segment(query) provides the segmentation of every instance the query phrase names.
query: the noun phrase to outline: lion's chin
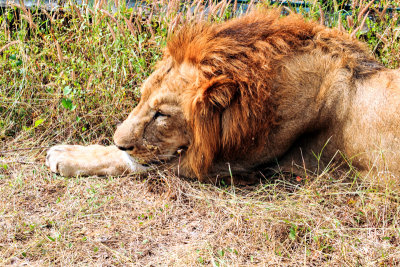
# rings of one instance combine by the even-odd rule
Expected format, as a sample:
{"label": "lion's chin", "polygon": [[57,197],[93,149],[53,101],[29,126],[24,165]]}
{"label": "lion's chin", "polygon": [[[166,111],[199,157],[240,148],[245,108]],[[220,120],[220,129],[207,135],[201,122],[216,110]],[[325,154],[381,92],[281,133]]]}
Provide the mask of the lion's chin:
{"label": "lion's chin", "polygon": [[124,151],[126,152],[132,157],[140,164],[145,167],[148,167],[152,165],[162,165],[175,162],[180,160],[187,148],[185,147],[180,147],[177,149],[173,151],[175,152],[170,152],[158,155],[150,154],[149,153],[143,154],[131,153],[134,151]]}

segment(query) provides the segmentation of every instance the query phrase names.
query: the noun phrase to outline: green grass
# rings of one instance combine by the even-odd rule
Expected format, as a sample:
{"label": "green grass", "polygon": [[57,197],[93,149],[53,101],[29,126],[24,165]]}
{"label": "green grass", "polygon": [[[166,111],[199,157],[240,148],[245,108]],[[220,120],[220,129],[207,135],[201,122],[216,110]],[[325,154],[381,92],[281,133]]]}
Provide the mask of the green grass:
{"label": "green grass", "polygon": [[[122,3],[112,12],[113,2],[94,3],[95,9],[68,4],[62,12],[50,14],[15,6],[0,15],[0,264],[59,265],[158,265],[270,265],[395,265],[400,263],[400,213],[398,207],[400,196],[397,185],[372,183],[354,175],[321,171],[318,176],[293,179],[279,174],[252,187],[216,186],[181,179],[160,170],[142,176],[65,178],[53,174],[43,165],[46,147],[59,143],[110,144],[116,124],[124,119],[140,98],[139,88],[159,58],[169,36],[186,22],[202,19],[221,21],[238,15],[225,3],[213,4],[207,19],[202,3],[196,0],[191,7],[161,0],[139,10],[128,9]],[[397,68],[400,60],[400,41],[399,14],[388,15],[378,10],[378,6],[399,5],[389,1],[382,1],[365,8],[369,2],[361,0],[350,12],[344,10],[343,1],[324,1],[324,6],[313,0],[309,9],[288,8],[332,27],[337,27],[368,43],[376,58],[389,68]]]}

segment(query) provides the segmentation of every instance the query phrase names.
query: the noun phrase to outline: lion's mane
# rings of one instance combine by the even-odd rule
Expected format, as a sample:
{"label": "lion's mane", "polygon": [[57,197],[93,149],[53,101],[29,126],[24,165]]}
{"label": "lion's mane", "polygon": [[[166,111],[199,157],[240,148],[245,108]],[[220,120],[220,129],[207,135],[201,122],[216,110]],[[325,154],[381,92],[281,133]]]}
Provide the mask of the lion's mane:
{"label": "lion's mane", "polygon": [[355,79],[367,75],[381,68],[374,61],[365,45],[346,34],[334,29],[329,29],[314,22],[307,21],[297,14],[280,18],[280,11],[257,11],[249,15],[220,24],[203,23],[186,26],[181,30],[168,42],[167,53],[171,56],[176,67],[185,64],[195,66],[201,74],[197,82],[191,87],[185,89],[183,104],[184,112],[192,130],[193,140],[187,152],[187,163],[196,176],[200,177],[208,171],[213,162],[220,160],[234,160],[242,155],[259,151],[267,141],[264,136],[280,121],[276,111],[282,91],[278,86],[277,75],[283,68],[283,60],[294,55],[309,54],[318,49],[334,59],[340,58],[340,67],[346,68]]}

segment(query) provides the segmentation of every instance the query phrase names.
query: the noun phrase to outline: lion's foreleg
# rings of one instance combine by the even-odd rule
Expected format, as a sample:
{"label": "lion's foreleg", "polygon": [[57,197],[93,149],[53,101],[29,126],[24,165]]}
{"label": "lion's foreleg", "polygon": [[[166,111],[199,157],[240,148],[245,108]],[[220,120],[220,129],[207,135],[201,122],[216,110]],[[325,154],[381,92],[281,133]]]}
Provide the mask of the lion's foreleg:
{"label": "lion's foreleg", "polygon": [[46,160],[46,164],[53,172],[58,173],[64,176],[89,175],[97,175],[101,176],[108,175],[120,175],[135,172],[140,172],[146,170],[146,168],[138,163],[125,152],[120,150],[114,146],[108,146],[92,145],[88,146],[72,145],[57,145],[50,148],[47,153]]}

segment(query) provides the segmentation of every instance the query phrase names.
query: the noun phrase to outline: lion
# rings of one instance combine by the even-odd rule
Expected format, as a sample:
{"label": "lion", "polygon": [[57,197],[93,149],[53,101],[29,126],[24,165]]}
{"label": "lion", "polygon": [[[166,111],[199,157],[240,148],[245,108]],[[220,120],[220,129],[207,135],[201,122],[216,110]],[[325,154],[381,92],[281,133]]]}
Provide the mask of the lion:
{"label": "lion", "polygon": [[252,174],[260,170],[269,169],[295,172],[300,168],[314,169],[318,167],[343,162],[361,172],[390,172],[397,176],[400,172],[400,71],[387,69],[376,62],[365,44],[338,30],[328,28],[294,14],[280,18],[280,11],[254,11],[248,15],[220,23],[210,23],[204,22],[185,26],[169,40],[162,59],[141,87],[141,99],[125,121],[116,130],[114,137],[115,146],[82,146],[56,145],[47,152],[46,163],[52,171],[65,176],[86,175],[120,175],[128,173],[145,171],[152,166],[164,166],[170,168],[180,176],[207,181],[222,177],[242,177],[251,181]]}

